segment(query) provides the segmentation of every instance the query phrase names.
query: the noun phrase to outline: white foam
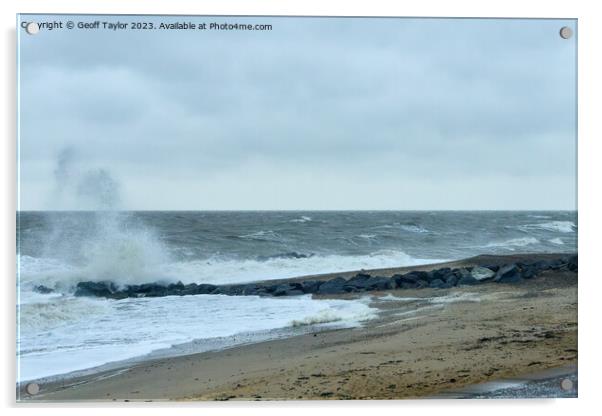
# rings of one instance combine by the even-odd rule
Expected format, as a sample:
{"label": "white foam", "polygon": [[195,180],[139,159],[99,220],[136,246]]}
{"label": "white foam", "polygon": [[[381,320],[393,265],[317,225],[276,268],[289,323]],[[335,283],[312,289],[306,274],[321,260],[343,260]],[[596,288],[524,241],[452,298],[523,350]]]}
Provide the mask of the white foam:
{"label": "white foam", "polygon": [[553,238],[555,239],[550,239],[549,242],[558,245],[564,245],[564,243],[561,238]]}
{"label": "white foam", "polygon": [[427,233],[430,231],[420,226],[412,225],[400,225],[400,227],[401,229],[409,232],[418,233]]}
{"label": "white foam", "polygon": [[[290,322],[290,325],[294,327],[319,324],[323,324],[337,322],[346,322],[346,326],[353,326],[357,325],[363,321],[371,319],[377,316],[376,310],[371,308],[358,308],[360,307],[350,308],[344,304],[332,304],[327,308],[316,313],[305,316],[299,319],[295,319]],[[367,303],[366,299],[362,299],[357,303],[366,305]]]}
{"label": "white foam", "polygon": [[84,369],[115,361],[136,357],[157,350],[193,341],[232,336],[241,333],[272,330],[303,325],[336,323],[346,326],[358,325],[361,321],[374,316],[374,312],[364,300],[314,300],[309,296],[285,298],[264,298],[252,296],[195,295],[197,296],[150,298],[129,298],[120,301],[69,297],[56,302],[32,303],[20,306],[19,377],[21,381]]}
{"label": "white foam", "polygon": [[[273,258],[266,260],[247,259],[243,260],[219,258],[178,262],[152,262],[147,265],[143,261],[152,250],[128,249],[124,257],[116,259],[114,263],[105,264],[99,260],[90,262],[80,268],[62,263],[54,259],[43,259],[20,255],[20,281],[22,289],[31,289],[36,285],[44,285],[66,293],[72,291],[75,284],[80,281],[91,281],[111,280],[118,284],[135,284],[155,282],[211,283],[215,284],[236,283],[285,278],[344,271],[408,266],[441,262],[446,259],[422,259],[412,257],[402,251],[394,250],[380,250],[368,255],[356,256],[332,255],[313,256],[304,258]],[[118,251],[103,245],[100,256],[106,260],[118,255]]]}
{"label": "white foam", "polygon": [[552,231],[556,231],[564,233],[570,233],[576,231],[576,225],[571,221],[554,221],[550,222],[534,225],[540,228]]}
{"label": "white foam", "polygon": [[519,247],[523,247],[528,245],[535,244],[539,243],[539,240],[533,237],[525,237],[521,238],[516,238],[507,240],[500,242],[493,242],[489,243],[484,247],[499,247],[506,248]]}
{"label": "white foam", "polygon": [[445,259],[424,259],[414,258],[401,251],[393,250],[381,250],[368,255],[359,256],[325,255],[294,259],[286,258],[275,258],[264,261],[250,260],[229,260],[223,259],[196,261],[172,264],[165,267],[165,274],[180,280],[185,283],[189,282],[220,283],[235,283],[295,277],[344,271],[396,267],[442,262]]}
{"label": "white foam", "polygon": [[302,217],[290,220],[290,222],[297,223],[303,223],[312,221],[312,218],[308,216],[300,216]]}
{"label": "white foam", "polygon": [[244,235],[239,236],[239,238],[248,240],[265,241],[272,241],[281,242],[286,240],[279,234],[271,230],[261,230],[256,232]]}
{"label": "white foam", "polygon": [[464,292],[466,293],[453,293],[449,295],[437,297],[430,298],[429,301],[434,304],[447,304],[459,302],[481,302],[481,296],[476,293]]}
{"label": "white foam", "polygon": [[570,233],[575,232],[577,228],[573,221],[552,221],[550,222],[541,223],[533,224],[528,224],[517,227],[523,230],[542,229],[548,231],[566,233]]}

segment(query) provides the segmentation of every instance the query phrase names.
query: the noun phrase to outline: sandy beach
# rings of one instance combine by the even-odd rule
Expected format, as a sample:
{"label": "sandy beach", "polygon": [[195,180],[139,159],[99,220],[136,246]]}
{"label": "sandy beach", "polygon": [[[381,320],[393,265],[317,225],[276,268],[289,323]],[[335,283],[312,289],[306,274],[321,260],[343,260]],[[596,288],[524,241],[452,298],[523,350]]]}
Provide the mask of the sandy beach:
{"label": "sandy beach", "polygon": [[[320,331],[293,337],[234,347],[230,349],[148,361],[75,378],[65,377],[50,382],[40,381],[40,393],[30,397],[21,385],[18,392],[24,401],[146,401],[187,400],[304,400],[327,399],[397,399],[431,397],[447,397],[455,391],[501,379],[520,379],[544,370],[577,367],[577,273],[561,270],[549,270],[537,277],[518,284],[487,284],[446,289],[426,289],[393,290],[364,294],[380,312],[378,317],[357,328]],[[520,255],[480,257],[446,264],[453,267],[468,266],[477,262],[504,263],[517,260],[550,258],[554,255]],[[379,270],[380,275],[439,267],[431,265],[422,267]]]}

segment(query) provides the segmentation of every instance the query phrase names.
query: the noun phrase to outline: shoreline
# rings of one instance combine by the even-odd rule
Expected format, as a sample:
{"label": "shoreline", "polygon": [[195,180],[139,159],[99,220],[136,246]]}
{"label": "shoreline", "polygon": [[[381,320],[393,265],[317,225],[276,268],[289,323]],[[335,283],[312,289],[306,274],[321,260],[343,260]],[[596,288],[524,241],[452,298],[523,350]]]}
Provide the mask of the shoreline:
{"label": "shoreline", "polygon": [[[500,361],[508,368],[499,365],[479,375],[465,369],[463,374],[457,374],[458,369],[442,369],[440,364],[453,359],[459,347],[445,348],[456,331],[468,333],[456,340],[460,343],[474,343],[476,334],[484,335],[476,339],[492,338],[484,343],[497,345],[492,350],[489,345],[471,346],[497,356],[496,348],[512,353],[507,346],[527,345],[546,350],[561,341],[565,348],[557,351],[558,357],[542,360],[538,353],[530,362],[521,364],[532,370],[541,370],[576,362],[576,274],[562,271],[547,271],[541,276],[516,285],[501,284],[441,289],[402,289],[328,296],[314,295],[317,299],[326,297],[351,299],[366,296],[372,297],[374,307],[379,308],[379,316],[362,327],[342,329],[323,329],[308,327],[309,333],[233,346],[222,349],[169,357],[153,358],[98,372],[72,377],[65,375],[42,379],[40,395],[28,396],[24,391],[24,384],[16,387],[21,401],[45,401],[188,400],[267,400],[375,398],[382,399],[428,397],[432,394],[463,385],[471,385],[520,374],[521,356]],[[487,325],[480,331],[468,325],[473,318],[463,318],[468,313],[496,315],[498,307],[508,304],[523,308],[526,300],[532,300],[548,313],[536,319],[554,327],[552,332],[543,328],[526,328],[515,341],[516,330],[505,328],[510,333],[499,338],[499,324]],[[452,262],[365,271],[385,276],[415,270],[432,270],[439,267],[467,267],[485,261],[489,263],[549,259],[560,256],[556,254],[522,254],[506,256],[480,256]],[[384,359],[398,356],[393,339],[403,344],[405,333],[415,333],[418,341],[413,344],[433,347],[431,353],[442,348],[437,359],[422,356],[411,349],[404,352],[415,358],[413,362],[396,359]],[[334,276],[350,277],[359,271],[351,271],[268,281],[272,283],[298,281],[310,277],[314,279],[328,279]],[[569,327],[559,328],[558,316],[550,321],[549,313],[565,300],[571,305],[563,315]],[[425,369],[424,359],[430,363],[426,368],[437,367],[441,373],[456,374],[446,379],[430,380],[433,375],[411,376]],[[271,390],[253,393],[248,377],[258,377],[271,386]],[[534,319],[525,311],[525,317],[515,316],[512,308],[514,327]],[[323,374],[327,360],[336,361],[331,374]],[[315,368],[316,372],[291,377],[307,366]],[[369,374],[376,379],[394,381],[367,385]],[[434,344],[426,341],[434,334],[447,335]],[[395,381],[401,377],[413,380],[403,388]],[[410,373],[399,368],[397,373],[382,368],[410,366]],[[334,352],[355,357],[347,362],[341,360]],[[555,301],[536,294],[540,291],[548,292]],[[281,387],[275,388],[272,380],[278,380]],[[375,347],[383,343],[387,345],[381,349]],[[237,383],[229,384],[229,379],[236,379]],[[281,373],[288,374],[288,378],[282,379]],[[292,389],[290,395],[283,387]],[[359,365],[364,361],[372,366]],[[329,389],[320,390],[324,384]],[[374,364],[375,358],[382,360]],[[462,362],[465,367],[470,361]]]}

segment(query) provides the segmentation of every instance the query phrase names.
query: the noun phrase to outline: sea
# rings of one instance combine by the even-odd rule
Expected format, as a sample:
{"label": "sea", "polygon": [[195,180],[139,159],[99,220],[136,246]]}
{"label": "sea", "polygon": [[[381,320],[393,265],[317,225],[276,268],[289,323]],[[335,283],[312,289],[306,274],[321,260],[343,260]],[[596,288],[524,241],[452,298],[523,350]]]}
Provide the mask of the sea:
{"label": "sea", "polygon": [[[367,296],[356,300],[312,299],[310,295],[282,298],[214,295],[176,296],[116,300],[73,296],[75,285],[81,281],[112,281],[119,285],[159,282],[208,283],[218,284],[247,282],[355,270],[417,265],[460,259],[480,254],[496,254],[558,252],[577,252],[577,211],[223,211],[217,212],[185,211],[19,211],[17,215],[17,382],[86,372],[113,364],[154,357],[203,351],[337,327],[358,327],[377,315]],[[39,286],[52,289],[51,293],[40,293]]]}

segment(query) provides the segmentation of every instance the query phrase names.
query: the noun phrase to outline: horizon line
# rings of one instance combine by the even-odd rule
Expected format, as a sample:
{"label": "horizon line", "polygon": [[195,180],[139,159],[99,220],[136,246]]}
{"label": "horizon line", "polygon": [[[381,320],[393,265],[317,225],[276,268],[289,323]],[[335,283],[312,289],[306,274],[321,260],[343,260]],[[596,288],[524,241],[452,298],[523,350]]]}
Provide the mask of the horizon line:
{"label": "horizon line", "polygon": [[570,211],[578,212],[578,208],[568,209],[561,209],[539,208],[537,209],[36,209],[16,210],[17,213],[22,212],[464,212],[468,211],[473,212],[475,211],[480,212],[531,212]]}

